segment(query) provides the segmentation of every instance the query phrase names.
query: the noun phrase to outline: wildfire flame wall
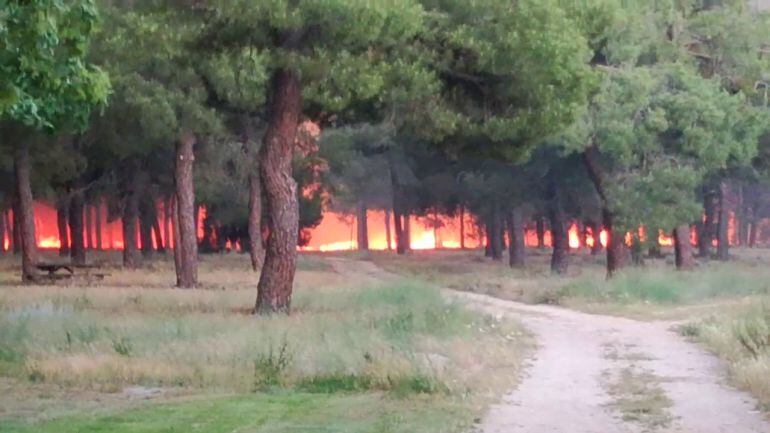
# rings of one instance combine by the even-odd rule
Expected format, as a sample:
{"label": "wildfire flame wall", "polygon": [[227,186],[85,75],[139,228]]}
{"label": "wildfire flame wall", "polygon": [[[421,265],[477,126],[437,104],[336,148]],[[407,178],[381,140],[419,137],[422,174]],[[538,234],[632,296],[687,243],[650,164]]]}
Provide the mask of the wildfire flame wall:
{"label": "wildfire flame wall", "polygon": [[[438,249],[481,248],[485,243],[485,235],[472,218],[465,218],[461,228],[460,218],[437,215],[429,218],[410,217],[411,248],[415,250]],[[300,249],[306,251],[338,251],[353,250],[357,248],[355,217],[348,215],[327,211],[321,223],[310,231],[310,242]],[[45,249],[58,249],[62,243],[59,238],[55,208],[46,202],[36,202],[35,207],[36,238],[38,247]],[[100,212],[102,249],[122,249],[124,245],[121,220],[119,219],[108,222],[107,207],[88,206],[87,211],[92,213],[92,220],[96,221],[96,212]],[[388,250],[385,217],[385,211],[368,211],[367,216],[369,247],[374,250]],[[583,238],[576,223],[572,223],[568,231],[570,248],[578,248],[584,244],[591,247],[595,241],[591,233]],[[537,247],[537,232],[533,229],[528,229],[525,234],[525,244],[529,247]],[[205,214],[205,207],[200,209],[198,237],[202,239]],[[394,224],[390,215],[390,249],[395,249],[395,231]],[[161,203],[158,207],[158,216],[162,227],[167,218],[165,208]],[[673,244],[672,239],[661,232],[659,239],[660,245],[669,246]],[[96,226],[92,224],[90,234],[92,247],[96,247]],[[173,239],[165,239],[166,230],[161,230],[162,245],[173,246]],[[729,230],[732,244],[735,228],[734,218],[730,218]],[[551,246],[551,233],[546,230],[544,238],[545,246]],[[2,244],[7,251],[11,243],[7,232]],[[601,245],[606,245],[606,231],[601,231],[600,236]],[[141,240],[137,228],[137,245],[141,246]],[[153,232],[153,247],[158,245]],[[644,237],[644,230],[640,228],[640,236]],[[693,243],[697,239],[693,230]]]}

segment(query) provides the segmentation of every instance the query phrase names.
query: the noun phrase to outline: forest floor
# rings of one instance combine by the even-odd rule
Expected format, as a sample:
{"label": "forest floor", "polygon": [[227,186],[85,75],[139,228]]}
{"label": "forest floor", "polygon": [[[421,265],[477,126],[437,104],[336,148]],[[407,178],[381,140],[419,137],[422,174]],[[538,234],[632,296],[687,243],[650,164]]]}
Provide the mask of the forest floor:
{"label": "forest floor", "polygon": [[[702,263],[696,272],[678,273],[670,270],[670,259],[648,261],[644,268],[628,270],[609,282],[604,279],[600,257],[574,253],[569,276],[550,277],[545,252],[534,253],[526,270],[515,271],[479,256],[479,252],[437,252],[397,256],[385,253],[302,254],[292,317],[261,319],[245,315],[255,295],[255,276],[246,270],[246,257],[232,255],[204,257],[201,270],[202,291],[167,290],[174,275],[169,261],[156,261],[140,273],[115,269],[102,287],[3,287],[0,294],[0,432],[165,432],[169,431],[230,432],[558,432],[769,433],[770,427],[761,409],[770,409],[770,270],[766,251],[739,251],[731,264]],[[12,261],[0,262],[0,280],[12,281]]]}

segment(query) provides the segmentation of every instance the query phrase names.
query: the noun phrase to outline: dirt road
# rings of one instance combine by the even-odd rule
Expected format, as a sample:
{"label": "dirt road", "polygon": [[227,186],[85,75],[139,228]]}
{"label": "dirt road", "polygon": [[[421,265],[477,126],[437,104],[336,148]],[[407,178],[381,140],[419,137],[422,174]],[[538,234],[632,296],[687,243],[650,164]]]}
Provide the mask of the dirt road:
{"label": "dirt road", "polygon": [[731,388],[724,383],[723,367],[716,358],[685,340],[670,329],[671,323],[643,322],[621,318],[586,314],[554,307],[525,305],[480,295],[446,291],[447,295],[493,314],[509,316],[518,319],[536,335],[539,348],[520,386],[490,410],[480,426],[483,433],[611,433],[628,432],[705,433],[770,433],[770,426],[756,409],[756,403],[746,394]]}

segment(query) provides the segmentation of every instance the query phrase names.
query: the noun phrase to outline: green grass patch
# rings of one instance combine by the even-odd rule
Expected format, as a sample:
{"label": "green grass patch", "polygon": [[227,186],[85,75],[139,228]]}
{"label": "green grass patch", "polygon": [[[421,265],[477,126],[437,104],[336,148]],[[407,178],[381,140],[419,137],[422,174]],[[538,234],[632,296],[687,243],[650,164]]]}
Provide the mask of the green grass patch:
{"label": "green grass patch", "polygon": [[338,395],[287,393],[219,397],[210,397],[175,403],[161,404],[112,414],[67,416],[56,420],[33,423],[18,421],[5,421],[0,424],[0,433],[167,433],[178,432],[223,433],[240,432],[285,433],[306,432],[323,433],[330,432],[383,433],[411,431],[424,433],[455,432],[465,431],[469,424],[469,411],[462,406],[447,401],[418,399],[408,400],[392,399],[377,393]]}

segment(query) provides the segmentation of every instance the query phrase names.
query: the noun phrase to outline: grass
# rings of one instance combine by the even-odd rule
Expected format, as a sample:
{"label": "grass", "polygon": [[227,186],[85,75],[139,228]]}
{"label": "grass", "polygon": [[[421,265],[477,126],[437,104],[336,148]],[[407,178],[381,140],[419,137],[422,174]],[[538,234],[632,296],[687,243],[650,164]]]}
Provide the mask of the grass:
{"label": "grass", "polygon": [[610,405],[621,414],[624,421],[630,421],[641,425],[644,431],[655,431],[669,426],[673,418],[668,409],[673,404],[660,386],[660,379],[643,369],[632,365],[623,369],[616,375],[604,375],[605,385],[613,400]]}
{"label": "grass", "polygon": [[[370,276],[341,275],[320,256],[301,256],[291,316],[255,317],[246,313],[254,303],[256,279],[243,256],[205,257],[200,272],[204,290],[168,290],[167,281],[173,281],[173,267],[164,259],[139,272],[126,272],[116,268],[101,287],[56,286],[0,288],[0,432],[138,431],[142,432],[193,431],[454,431],[468,425],[490,399],[513,386],[530,343],[516,324],[471,312],[444,300],[436,288],[421,282],[390,281],[373,284]],[[126,391],[134,386],[141,390],[159,390],[149,407]],[[0,269],[12,269],[9,263],[0,263]]]}
{"label": "grass", "polygon": [[703,344],[727,362],[730,376],[733,383],[756,396],[763,409],[770,412],[770,298],[766,298],[764,304],[753,305],[730,309],[705,319],[689,323],[679,329],[682,334]]}

